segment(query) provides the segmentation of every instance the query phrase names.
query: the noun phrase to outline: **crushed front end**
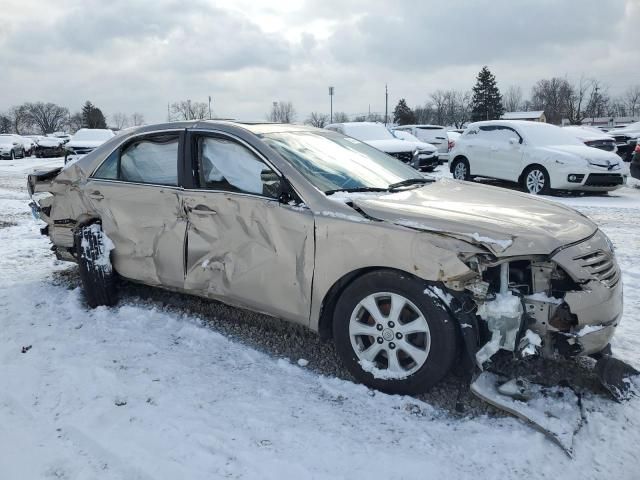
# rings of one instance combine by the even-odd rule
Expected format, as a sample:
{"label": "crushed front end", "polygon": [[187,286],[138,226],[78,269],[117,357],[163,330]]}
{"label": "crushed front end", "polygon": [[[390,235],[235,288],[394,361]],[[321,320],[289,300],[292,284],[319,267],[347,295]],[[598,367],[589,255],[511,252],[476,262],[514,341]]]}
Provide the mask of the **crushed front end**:
{"label": "crushed front end", "polygon": [[481,367],[499,350],[509,350],[523,357],[537,353],[545,357],[560,355],[566,357],[595,354],[606,350],[622,315],[623,307],[623,289],[620,270],[617,264],[611,243],[604,233],[598,230],[591,238],[558,249],[548,256],[541,255],[497,258],[490,255],[476,255],[467,260],[468,265],[477,273],[476,277],[461,284],[447,285],[458,291],[457,298],[461,299],[462,306],[458,312],[473,313],[477,324],[477,347],[474,352],[476,364]]}

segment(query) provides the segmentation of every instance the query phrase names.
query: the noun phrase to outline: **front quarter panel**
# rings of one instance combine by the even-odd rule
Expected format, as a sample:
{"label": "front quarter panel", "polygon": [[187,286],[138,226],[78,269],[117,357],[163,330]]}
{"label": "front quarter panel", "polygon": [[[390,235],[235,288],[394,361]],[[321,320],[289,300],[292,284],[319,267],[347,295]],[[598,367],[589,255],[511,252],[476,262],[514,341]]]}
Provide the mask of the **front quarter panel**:
{"label": "front quarter panel", "polygon": [[[442,235],[432,234],[394,225],[387,222],[370,221],[362,217],[362,221],[356,221],[326,214],[316,216],[316,254],[310,327],[317,331],[323,301],[331,288],[336,282],[349,273],[366,268],[389,268],[403,271],[423,279],[433,281],[440,281],[471,276],[475,274],[458,258],[456,249],[447,250],[446,245],[458,246],[463,243]],[[470,251],[475,248],[469,245]]]}

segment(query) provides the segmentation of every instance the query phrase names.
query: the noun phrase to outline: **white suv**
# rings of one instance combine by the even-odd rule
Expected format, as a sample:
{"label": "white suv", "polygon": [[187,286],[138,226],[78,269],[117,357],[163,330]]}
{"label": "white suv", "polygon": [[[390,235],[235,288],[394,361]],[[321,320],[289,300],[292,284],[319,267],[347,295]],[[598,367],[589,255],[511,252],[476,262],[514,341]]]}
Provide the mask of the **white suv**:
{"label": "white suv", "polygon": [[570,133],[557,126],[534,122],[497,120],[472,123],[456,142],[449,159],[449,168],[455,179],[470,180],[477,176],[519,182],[527,192],[534,194],[549,194],[553,189],[607,192],[617,189],[626,183],[627,173],[622,161],[616,154],[587,146]]}

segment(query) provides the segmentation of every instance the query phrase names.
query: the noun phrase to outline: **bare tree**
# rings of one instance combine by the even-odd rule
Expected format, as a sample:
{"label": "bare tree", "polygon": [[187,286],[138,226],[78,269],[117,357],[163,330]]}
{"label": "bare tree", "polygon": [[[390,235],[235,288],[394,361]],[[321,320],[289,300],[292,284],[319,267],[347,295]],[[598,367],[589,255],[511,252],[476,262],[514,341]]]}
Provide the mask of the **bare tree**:
{"label": "bare tree", "polygon": [[81,112],[77,112],[75,113],[69,117],[68,122],[68,129],[70,133],[74,133],[81,128],[82,128],[83,121],[82,114]]}
{"label": "bare tree", "polygon": [[434,112],[433,107],[431,103],[427,102],[424,106],[419,106],[414,108],[414,113],[416,117],[416,124],[429,124],[434,123]]}
{"label": "bare tree", "polygon": [[349,116],[344,112],[337,112],[333,113],[333,122],[336,123],[345,123],[350,121]]}
{"label": "bare tree", "polygon": [[12,133],[12,121],[9,115],[1,114],[0,115],[0,133],[4,134],[8,133]]}
{"label": "bare tree", "polygon": [[503,96],[503,103],[506,111],[511,112],[518,111],[522,108],[523,98],[523,94],[522,90],[520,86],[512,85],[508,87]]}
{"label": "bare tree", "polygon": [[640,115],[640,85],[634,85],[636,86],[629,87],[624,94],[624,102],[626,106],[629,115],[633,116]]}
{"label": "bare tree", "polygon": [[12,123],[12,129],[14,133],[19,134],[25,133],[33,129],[34,123],[32,118],[30,117],[28,109],[28,104],[24,104],[17,106],[11,107],[9,111],[9,117]]}
{"label": "bare tree", "polygon": [[328,114],[323,114],[316,112],[311,112],[310,117],[304,122],[318,128],[322,128],[328,124],[329,118]]}
{"label": "bare tree", "polygon": [[533,86],[531,96],[531,105],[534,110],[544,110],[548,123],[560,124],[563,118],[568,115],[572,96],[574,92],[573,88],[565,78],[554,77],[553,78],[540,80]]}
{"label": "bare tree", "polygon": [[69,117],[69,113],[68,109],[52,103],[37,102],[35,103],[28,103],[24,104],[29,122],[39,129],[42,134],[52,133],[61,130],[67,124]]}
{"label": "bare tree", "polygon": [[296,112],[291,101],[280,101],[278,102],[273,102],[271,111],[267,115],[267,119],[272,122],[281,123],[293,123],[295,120]]}
{"label": "bare tree", "polygon": [[441,125],[446,123],[446,111],[448,100],[446,92],[442,90],[438,90],[430,95],[431,103],[433,114],[433,120],[435,124]]}
{"label": "bare tree", "polygon": [[128,115],[122,112],[117,112],[112,115],[112,121],[113,125],[116,129],[120,130],[129,126],[130,122]]}
{"label": "bare tree", "polygon": [[587,105],[586,112],[585,110],[586,117],[590,117],[594,118],[598,117],[602,117],[608,114],[609,104],[611,100],[607,90],[607,87],[597,80],[591,80],[591,88]]}
{"label": "bare tree", "polygon": [[134,126],[139,126],[144,124],[145,122],[143,114],[138,112],[134,112],[131,116],[131,124]]}
{"label": "bare tree", "polygon": [[170,107],[171,120],[193,120],[208,118],[208,104],[203,102],[193,102],[189,99],[172,103]]}

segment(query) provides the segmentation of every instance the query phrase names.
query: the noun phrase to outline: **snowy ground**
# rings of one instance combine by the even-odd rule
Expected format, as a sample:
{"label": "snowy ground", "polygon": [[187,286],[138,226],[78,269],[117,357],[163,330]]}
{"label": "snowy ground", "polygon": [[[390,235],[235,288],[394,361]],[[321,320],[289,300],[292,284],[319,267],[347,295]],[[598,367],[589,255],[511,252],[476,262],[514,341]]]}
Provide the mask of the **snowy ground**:
{"label": "snowy ground", "polygon": [[[195,316],[126,298],[117,308],[89,310],[83,305],[79,289],[67,289],[55,275],[75,267],[55,260],[28,211],[24,175],[37,165],[55,165],[59,160],[27,160],[0,162],[0,479],[95,479],[288,478],[560,478],[637,478],[637,446],[640,442],[640,399],[618,405],[600,396],[587,393],[584,402],[588,422],[577,434],[573,461],[542,436],[513,418],[481,416],[459,418],[416,398],[385,395],[367,388],[298,366],[297,362],[262,353],[213,329]],[[613,345],[617,355],[640,368],[640,295],[635,283],[640,279],[640,189],[626,188],[608,197],[553,198],[579,208],[598,222],[616,245],[625,283],[625,315]]]}

